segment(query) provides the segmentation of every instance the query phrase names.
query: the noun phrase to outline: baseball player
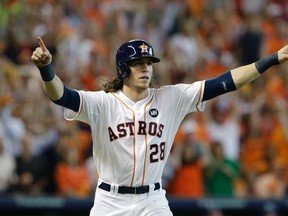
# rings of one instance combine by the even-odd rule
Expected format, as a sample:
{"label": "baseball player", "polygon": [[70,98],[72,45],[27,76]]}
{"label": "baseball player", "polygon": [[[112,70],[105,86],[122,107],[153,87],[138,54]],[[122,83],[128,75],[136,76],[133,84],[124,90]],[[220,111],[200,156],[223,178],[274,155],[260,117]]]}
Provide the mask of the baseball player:
{"label": "baseball player", "polygon": [[188,84],[167,85],[157,89],[151,87],[151,80],[153,73],[153,64],[161,61],[154,54],[151,44],[145,40],[137,39],[129,41],[120,46],[116,54],[116,68],[117,76],[110,82],[106,83],[102,91],[90,91],[76,90],[66,87],[53,70],[51,63],[52,56],[39,36],[38,40],[39,46],[32,54],[31,59],[39,69],[43,82],[45,91],[50,100],[59,105],[65,107],[64,115],[67,120],[77,120],[90,124],[93,141],[93,156],[99,175],[99,179],[93,206],[90,212],[90,216],[108,216],[113,215],[126,216],[167,216],[172,214],[165,196],[165,191],[161,186],[161,175],[172,146],[175,135],[181,122],[188,113],[202,111],[204,110],[206,101],[215,97],[235,90],[259,77],[262,73],[272,66],[285,62],[288,58],[288,45],[272,55],[251,64],[228,71],[217,77]]}

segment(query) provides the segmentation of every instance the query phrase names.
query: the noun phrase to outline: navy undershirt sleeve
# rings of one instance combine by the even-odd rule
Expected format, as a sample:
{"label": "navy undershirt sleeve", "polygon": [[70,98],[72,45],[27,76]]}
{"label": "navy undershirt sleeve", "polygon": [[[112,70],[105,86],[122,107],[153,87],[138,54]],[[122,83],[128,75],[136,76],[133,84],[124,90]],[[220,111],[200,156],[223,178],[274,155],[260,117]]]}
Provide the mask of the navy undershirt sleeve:
{"label": "navy undershirt sleeve", "polygon": [[65,86],[64,87],[64,91],[63,95],[59,100],[53,101],[55,103],[62,106],[72,110],[76,112],[80,111],[79,110],[80,102],[80,96],[76,90],[74,90],[70,89]]}
{"label": "navy undershirt sleeve", "polygon": [[205,83],[204,92],[203,96],[202,101],[205,101],[216,97],[223,94],[236,90],[236,87],[231,75],[231,71],[227,71],[219,76],[211,79],[206,80]]}

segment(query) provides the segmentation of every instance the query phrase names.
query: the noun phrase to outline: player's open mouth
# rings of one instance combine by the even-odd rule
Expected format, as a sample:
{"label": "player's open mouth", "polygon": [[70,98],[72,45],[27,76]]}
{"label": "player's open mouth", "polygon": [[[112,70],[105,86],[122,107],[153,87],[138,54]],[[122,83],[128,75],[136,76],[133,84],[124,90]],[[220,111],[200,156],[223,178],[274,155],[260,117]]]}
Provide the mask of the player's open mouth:
{"label": "player's open mouth", "polygon": [[143,76],[139,78],[142,79],[147,79],[148,81],[149,77],[147,76]]}

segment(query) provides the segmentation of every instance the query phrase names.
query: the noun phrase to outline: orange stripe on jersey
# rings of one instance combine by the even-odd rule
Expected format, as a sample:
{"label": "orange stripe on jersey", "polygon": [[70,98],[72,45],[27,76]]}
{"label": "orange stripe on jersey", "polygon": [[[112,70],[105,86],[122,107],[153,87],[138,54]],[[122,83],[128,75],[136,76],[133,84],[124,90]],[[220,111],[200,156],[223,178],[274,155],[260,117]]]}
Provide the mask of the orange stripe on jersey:
{"label": "orange stripe on jersey", "polygon": [[[147,134],[146,132],[145,139],[146,148],[145,150],[144,163],[143,170],[142,181],[142,185],[144,185],[145,176],[146,172],[146,159],[148,151],[148,145]],[[145,117],[144,115],[144,119],[145,123],[147,121],[146,116],[147,110],[147,106],[152,102],[153,98],[153,96],[150,101],[145,105],[144,109]]]}
{"label": "orange stripe on jersey", "polygon": [[[134,159],[133,170],[132,177],[130,185],[132,188],[133,184],[135,175],[136,163],[136,132],[134,133],[133,146],[133,161]],[[111,92],[112,95],[122,103],[125,107],[131,111],[132,111],[133,115],[133,119],[134,125],[136,125],[135,118],[135,114],[133,110],[127,105],[126,105],[124,101],[123,101],[117,96],[113,93]]]}
{"label": "orange stripe on jersey", "polygon": [[203,91],[202,89],[204,88],[202,88],[203,84],[204,81],[201,81],[200,89],[200,93],[198,97],[197,104],[196,102],[196,107],[197,111],[200,111],[198,108],[199,105],[201,101],[200,101],[202,97]]}

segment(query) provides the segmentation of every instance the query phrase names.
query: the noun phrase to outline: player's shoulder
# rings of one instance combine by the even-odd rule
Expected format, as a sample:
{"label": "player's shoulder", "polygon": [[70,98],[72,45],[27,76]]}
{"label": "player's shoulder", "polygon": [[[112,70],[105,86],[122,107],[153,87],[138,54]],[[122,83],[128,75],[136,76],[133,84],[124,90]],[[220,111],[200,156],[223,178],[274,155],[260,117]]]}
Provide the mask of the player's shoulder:
{"label": "player's shoulder", "polygon": [[107,94],[106,92],[102,90],[96,91],[79,90],[78,89],[78,93],[84,96],[91,97],[100,95],[103,96]]}
{"label": "player's shoulder", "polygon": [[87,102],[97,102],[95,101],[102,102],[112,100],[114,98],[110,92],[105,92],[104,90],[92,91],[79,90],[78,92],[83,100]]}
{"label": "player's shoulder", "polygon": [[155,92],[159,92],[174,91],[181,91],[191,87],[200,87],[202,81],[196,81],[194,82],[189,84],[185,83],[181,83],[169,85],[165,85],[160,87],[161,88],[156,89],[155,90],[154,88]]}
{"label": "player's shoulder", "polygon": [[82,103],[87,105],[88,106],[97,106],[102,107],[106,104],[108,104],[112,103],[115,99],[116,98],[112,96],[112,93],[106,92],[104,90],[92,91],[79,90],[78,93],[80,94],[81,102]]}

